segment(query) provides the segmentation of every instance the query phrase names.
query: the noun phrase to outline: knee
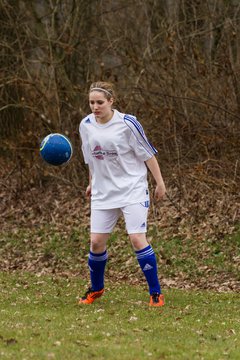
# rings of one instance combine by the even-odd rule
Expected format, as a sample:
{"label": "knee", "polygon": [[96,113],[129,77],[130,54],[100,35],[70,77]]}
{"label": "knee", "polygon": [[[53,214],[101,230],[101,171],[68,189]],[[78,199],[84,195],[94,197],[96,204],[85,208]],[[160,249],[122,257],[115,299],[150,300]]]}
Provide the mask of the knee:
{"label": "knee", "polygon": [[91,243],[90,250],[94,253],[101,253],[105,251],[106,249],[106,244],[107,238],[106,234],[91,234]]}
{"label": "knee", "polygon": [[147,241],[145,233],[138,233],[134,234],[129,234],[130,240],[135,251],[140,250],[144,248],[149,245]]}

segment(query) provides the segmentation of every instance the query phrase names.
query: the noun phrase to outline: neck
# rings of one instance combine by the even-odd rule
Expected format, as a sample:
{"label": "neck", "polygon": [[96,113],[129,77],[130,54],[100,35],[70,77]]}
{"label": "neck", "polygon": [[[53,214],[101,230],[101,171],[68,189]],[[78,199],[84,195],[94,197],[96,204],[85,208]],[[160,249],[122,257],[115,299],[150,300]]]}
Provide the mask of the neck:
{"label": "neck", "polygon": [[98,118],[100,117],[96,117],[96,121],[101,124],[105,124],[106,123],[112,119],[114,113],[112,109],[111,112],[104,117]]}

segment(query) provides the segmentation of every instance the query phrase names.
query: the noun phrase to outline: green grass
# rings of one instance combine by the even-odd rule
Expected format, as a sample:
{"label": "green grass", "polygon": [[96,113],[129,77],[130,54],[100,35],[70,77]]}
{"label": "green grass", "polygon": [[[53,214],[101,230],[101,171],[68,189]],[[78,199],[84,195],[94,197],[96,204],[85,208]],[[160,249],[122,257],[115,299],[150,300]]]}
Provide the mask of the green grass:
{"label": "green grass", "polygon": [[161,309],[148,308],[148,295],[145,282],[127,237],[121,229],[112,234],[108,246],[109,258],[106,274],[106,294],[91,306],[77,306],[77,298],[86,289],[88,277],[87,258],[89,247],[88,229],[70,228],[57,229],[51,226],[44,226],[36,229],[18,229],[0,234],[0,269],[5,270],[0,273],[0,359],[25,360],[31,359],[38,360],[48,359],[67,360],[83,359],[170,360],[209,360],[240,359],[240,308],[239,285],[240,233],[217,240],[181,239],[177,238],[165,239],[152,228],[148,229],[158,260],[160,280],[174,279],[176,286],[188,286],[219,289],[225,292],[167,289],[163,286],[167,305]]}
{"label": "green grass", "polygon": [[210,359],[215,360],[240,358],[240,306],[239,293],[218,293],[203,291],[186,291],[173,289],[165,291],[166,306],[160,309],[148,307],[148,295],[144,286],[129,286],[129,284],[107,282],[105,295],[93,304],[88,306],[77,306],[77,298],[87,284],[76,277],[62,278],[47,276],[39,276],[25,272],[17,273],[0,272],[1,285],[0,290],[0,359],[26,360],[33,359],[37,360],[54,359],[60,360],[91,359],[137,360],[148,359],[156,360],[167,359],[177,360]]}

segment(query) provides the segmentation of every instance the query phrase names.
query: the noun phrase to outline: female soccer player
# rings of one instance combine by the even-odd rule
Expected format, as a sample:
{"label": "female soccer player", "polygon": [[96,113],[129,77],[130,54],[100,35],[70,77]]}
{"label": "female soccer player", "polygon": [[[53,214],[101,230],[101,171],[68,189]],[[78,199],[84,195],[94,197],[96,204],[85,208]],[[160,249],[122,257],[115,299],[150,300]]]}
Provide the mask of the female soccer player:
{"label": "female soccer player", "polygon": [[91,286],[84,296],[79,300],[79,304],[90,304],[104,293],[104,273],[107,260],[107,240],[122,213],[124,217],[127,231],[138,261],[147,281],[150,295],[150,306],[164,306],[164,299],[158,278],[156,258],[153,250],[146,239],[147,223],[147,217],[149,205],[149,193],[147,179],[147,167],[156,181],[155,196],[156,200],[163,199],[166,189],[157,160],[155,156],[157,152],[148,140],[141,125],[134,116],[121,113],[112,107],[115,100],[115,92],[111,83],[101,82],[95,82],[90,86],[89,95],[89,103],[92,113],[84,118],[80,124],[80,134],[82,142],[82,150],[85,162],[89,167],[89,184],[86,190],[86,195],[91,197],[91,239],[88,263],[91,281]]}

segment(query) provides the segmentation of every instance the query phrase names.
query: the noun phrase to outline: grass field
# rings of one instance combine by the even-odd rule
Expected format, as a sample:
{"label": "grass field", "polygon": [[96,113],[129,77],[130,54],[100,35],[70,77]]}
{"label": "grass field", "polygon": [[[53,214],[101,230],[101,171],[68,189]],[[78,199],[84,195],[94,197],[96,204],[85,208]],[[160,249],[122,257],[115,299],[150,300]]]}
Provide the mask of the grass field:
{"label": "grass field", "polygon": [[148,295],[146,289],[142,286],[135,285],[107,283],[105,295],[93,304],[83,306],[77,305],[77,299],[87,284],[74,276],[69,278],[36,275],[25,272],[17,273],[0,272],[1,283],[0,292],[0,359],[31,360],[55,359],[59,360],[92,359],[116,360],[125,359],[133,360],[150,359],[154,360],[167,359],[177,360],[182,359],[207,359],[218,360],[225,359],[240,360],[240,299],[238,293],[220,293],[204,291],[189,291],[172,289],[165,291],[166,306],[160,309],[148,307]]}
{"label": "grass field", "polygon": [[70,227],[61,231],[53,227],[45,226],[40,228],[28,229],[15,229],[0,234],[0,360],[46,360],[50,359],[63,360],[87,359],[110,360],[141,360],[145,359],[160,360],[225,360],[240,360],[240,306],[239,285],[240,233],[217,240],[179,239],[180,238],[164,239],[151,228],[149,233],[158,258],[159,274],[162,282],[167,304],[162,309],[149,308],[148,304],[149,298],[145,282],[127,237],[116,231],[111,237],[108,246],[109,258],[106,274],[106,291],[103,297],[90,306],[77,305],[77,298],[86,291],[88,276],[87,259],[89,247],[88,230]]}

